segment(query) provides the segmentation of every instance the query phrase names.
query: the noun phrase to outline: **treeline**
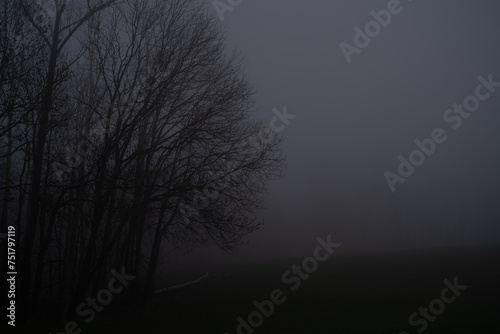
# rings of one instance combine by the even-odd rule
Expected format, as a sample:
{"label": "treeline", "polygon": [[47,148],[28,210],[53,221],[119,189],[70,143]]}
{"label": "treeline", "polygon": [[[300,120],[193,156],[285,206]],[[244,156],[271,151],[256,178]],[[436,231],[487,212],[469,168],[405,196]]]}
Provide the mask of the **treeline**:
{"label": "treeline", "polygon": [[216,19],[200,2],[185,0],[135,0],[120,2],[113,0],[50,0],[46,2],[2,0],[0,11],[0,183],[2,233],[11,225],[16,227],[18,241],[20,293],[17,298],[23,321],[51,313],[63,321],[73,316],[76,305],[106,285],[112,269],[126,268],[126,273],[137,277],[127,291],[129,299],[150,293],[163,247],[186,246],[193,243],[211,243],[227,250],[237,246],[243,236],[255,230],[261,224],[251,216],[262,206],[261,196],[268,180],[281,176],[284,159],[279,149],[280,137],[272,133],[262,136],[261,124],[251,119],[254,92],[240,66],[241,56],[227,52],[224,34]]}

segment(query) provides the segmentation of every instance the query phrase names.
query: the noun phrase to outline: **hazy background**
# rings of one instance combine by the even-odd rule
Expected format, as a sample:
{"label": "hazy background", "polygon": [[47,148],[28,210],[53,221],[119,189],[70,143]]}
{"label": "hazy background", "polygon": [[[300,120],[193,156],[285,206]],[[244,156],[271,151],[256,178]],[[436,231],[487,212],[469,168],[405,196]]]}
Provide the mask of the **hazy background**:
{"label": "hazy background", "polygon": [[[403,13],[392,17],[391,23],[358,55],[348,65],[339,47],[342,41],[353,44],[355,26],[362,28],[372,17],[369,11],[385,9],[388,1],[345,1],[254,0],[245,1],[232,12],[226,12],[224,21],[231,46],[244,53],[246,70],[252,84],[258,89],[256,100],[260,110],[258,116],[266,125],[273,116],[272,109],[287,106],[288,112],[298,116],[286,127],[284,148],[288,158],[288,169],[285,178],[270,185],[267,209],[261,214],[266,223],[261,229],[247,238],[248,244],[229,255],[211,248],[199,247],[189,253],[167,250],[168,262],[174,266],[222,263],[253,259],[307,256],[312,252],[318,236],[332,235],[332,240],[342,243],[342,251],[349,252],[438,247],[499,243],[500,237],[500,175],[499,143],[500,89],[454,132],[442,119],[444,111],[474,92],[478,76],[493,73],[494,81],[500,81],[500,50],[498,33],[500,29],[500,4],[496,1],[402,1]],[[387,170],[397,173],[399,154],[407,157],[416,147],[413,141],[430,137],[431,130],[442,127],[449,138],[402,184],[398,183],[392,194],[382,174]]]}

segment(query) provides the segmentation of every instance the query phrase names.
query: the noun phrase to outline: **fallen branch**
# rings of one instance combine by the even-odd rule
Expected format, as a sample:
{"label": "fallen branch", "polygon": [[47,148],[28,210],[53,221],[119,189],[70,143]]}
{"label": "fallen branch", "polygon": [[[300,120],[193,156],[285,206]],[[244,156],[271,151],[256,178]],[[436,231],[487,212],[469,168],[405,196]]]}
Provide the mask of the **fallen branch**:
{"label": "fallen branch", "polygon": [[202,276],[195,280],[180,284],[171,286],[166,288],[164,288],[154,291],[154,294],[161,294],[172,291],[181,289],[191,285],[193,285],[210,276],[219,277],[221,277],[225,275],[217,274],[211,274],[207,272]]}

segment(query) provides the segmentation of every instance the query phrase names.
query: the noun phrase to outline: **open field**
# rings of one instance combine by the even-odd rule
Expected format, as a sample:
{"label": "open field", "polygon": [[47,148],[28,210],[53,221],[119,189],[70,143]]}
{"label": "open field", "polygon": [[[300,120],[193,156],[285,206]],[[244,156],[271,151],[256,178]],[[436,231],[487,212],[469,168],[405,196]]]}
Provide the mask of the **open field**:
{"label": "open field", "polygon": [[[207,270],[225,274],[219,278],[208,278],[191,287],[160,297],[139,307],[130,307],[126,310],[108,312],[88,326],[82,326],[82,333],[102,334],[107,333],[221,333],[237,333],[237,317],[247,318],[256,309],[252,302],[270,298],[270,293],[275,289],[282,290],[286,299],[283,303],[274,307],[274,312],[255,329],[253,333],[303,333],[356,334],[360,333],[399,334],[401,330],[416,334],[420,326],[410,326],[408,319],[410,315],[440,296],[445,286],[444,279],[453,282],[456,276],[460,285],[466,285],[467,289],[445,308],[428,326],[424,333],[500,334],[500,246],[443,250],[364,254],[344,254],[339,250],[324,262],[320,262],[317,270],[310,274],[294,292],[290,290],[291,284],[285,284],[280,277],[294,264],[300,264],[303,259],[288,259],[200,269],[192,272],[173,273],[168,281],[179,283],[195,279]],[[26,330],[25,333],[59,332],[54,328]]]}

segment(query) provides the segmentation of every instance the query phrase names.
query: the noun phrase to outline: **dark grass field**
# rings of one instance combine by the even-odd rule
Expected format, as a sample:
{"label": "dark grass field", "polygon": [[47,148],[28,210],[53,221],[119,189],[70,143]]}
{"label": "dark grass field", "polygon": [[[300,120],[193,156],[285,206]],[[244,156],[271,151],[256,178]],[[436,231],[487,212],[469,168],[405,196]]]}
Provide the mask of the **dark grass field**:
{"label": "dark grass field", "polygon": [[[207,271],[226,274],[221,278],[210,277],[193,286],[145,302],[140,306],[134,306],[101,314],[99,318],[89,325],[82,325],[82,333],[150,333],[237,333],[237,317],[247,318],[256,309],[252,302],[270,298],[270,293],[275,289],[283,290],[286,300],[280,305],[276,305],[273,314],[264,320],[262,325],[252,329],[254,333],[272,333],[359,334],[363,333],[398,334],[402,331],[415,334],[421,326],[410,326],[408,319],[413,312],[417,312],[420,306],[427,307],[433,299],[440,298],[442,290],[446,287],[443,281],[447,278],[451,283],[458,276],[458,284],[469,286],[454,302],[445,305],[445,309],[433,322],[429,321],[425,333],[435,333],[500,334],[500,247],[494,246],[444,250],[392,252],[368,254],[343,254],[340,249],[318,267],[301,285],[295,292],[290,290],[291,284],[285,284],[281,279],[282,274],[294,264],[300,264],[304,258],[279,260],[228,266],[213,267],[171,274],[165,286],[195,279]],[[58,333],[62,328],[48,328],[44,326],[23,331],[27,333]],[[241,333],[252,333],[244,329]]]}

